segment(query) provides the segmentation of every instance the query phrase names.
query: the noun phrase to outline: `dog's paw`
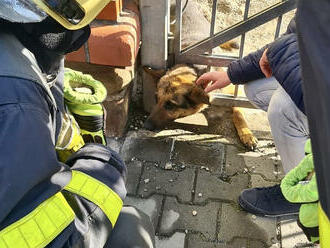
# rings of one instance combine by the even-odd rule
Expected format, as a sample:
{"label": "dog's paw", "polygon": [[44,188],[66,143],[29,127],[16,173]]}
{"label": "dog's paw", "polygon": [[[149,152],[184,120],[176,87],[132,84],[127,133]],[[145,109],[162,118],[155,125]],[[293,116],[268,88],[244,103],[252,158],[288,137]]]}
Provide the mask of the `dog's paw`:
{"label": "dog's paw", "polygon": [[256,137],[254,137],[253,133],[247,133],[240,135],[240,139],[244,146],[248,148],[249,150],[254,151],[257,147],[258,141]]}

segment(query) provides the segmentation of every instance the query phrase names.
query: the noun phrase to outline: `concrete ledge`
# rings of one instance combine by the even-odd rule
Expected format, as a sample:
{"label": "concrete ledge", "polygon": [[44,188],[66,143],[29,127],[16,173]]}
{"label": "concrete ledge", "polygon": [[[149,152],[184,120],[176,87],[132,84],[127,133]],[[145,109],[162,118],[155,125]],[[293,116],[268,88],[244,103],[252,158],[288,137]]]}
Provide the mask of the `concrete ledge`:
{"label": "concrete ledge", "polygon": [[106,99],[103,103],[107,113],[106,120],[106,127],[105,132],[107,137],[121,137],[124,135],[127,121],[128,119],[128,111],[131,89],[132,87],[129,86],[119,93],[115,95],[109,96]]}
{"label": "concrete ledge", "polygon": [[134,67],[125,69],[109,67],[110,66],[97,65],[79,62],[74,62],[66,61],[65,66],[70,68],[74,70],[80,71],[83,73],[92,75],[94,79],[101,81],[107,89],[108,96],[116,94],[124,89],[133,81],[134,77]]}

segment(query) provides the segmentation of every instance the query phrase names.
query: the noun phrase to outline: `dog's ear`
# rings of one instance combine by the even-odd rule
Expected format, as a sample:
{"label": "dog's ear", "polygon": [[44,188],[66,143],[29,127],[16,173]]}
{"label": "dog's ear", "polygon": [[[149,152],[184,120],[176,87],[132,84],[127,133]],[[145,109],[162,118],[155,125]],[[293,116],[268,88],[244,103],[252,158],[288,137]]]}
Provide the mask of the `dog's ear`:
{"label": "dog's ear", "polygon": [[145,66],[143,67],[144,71],[153,76],[159,79],[160,78],[164,75],[165,75],[166,71],[167,70],[162,69],[156,70],[157,69],[152,69],[152,68],[148,66]]}
{"label": "dog's ear", "polygon": [[202,87],[196,85],[196,86],[192,88],[190,94],[188,94],[188,96],[190,99],[191,100],[195,102],[195,103],[199,103],[210,104],[209,100],[209,96],[208,95],[204,90]]}

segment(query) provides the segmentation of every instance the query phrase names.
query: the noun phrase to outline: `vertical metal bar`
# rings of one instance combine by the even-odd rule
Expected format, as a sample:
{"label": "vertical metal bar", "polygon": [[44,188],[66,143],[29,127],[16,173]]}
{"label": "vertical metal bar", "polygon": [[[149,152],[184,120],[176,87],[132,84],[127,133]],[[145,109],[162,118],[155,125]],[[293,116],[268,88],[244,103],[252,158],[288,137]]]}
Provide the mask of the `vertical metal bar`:
{"label": "vertical metal bar", "polygon": [[[275,30],[274,40],[276,40],[279,36],[280,31],[282,22],[283,15],[280,15],[277,20],[276,31]],[[282,0],[283,3],[284,0]]]}
{"label": "vertical metal bar", "polygon": [[277,20],[276,30],[275,33],[274,40],[278,38],[279,36],[281,26],[282,22],[282,17],[283,17],[282,15],[278,17]]}
{"label": "vertical metal bar", "polygon": [[[217,10],[217,6],[218,0],[213,0],[212,9],[212,14],[210,30],[210,36],[213,36],[214,35],[215,27],[216,16]],[[211,66],[209,64],[207,67],[207,71],[210,71]],[[211,55],[213,54],[212,49],[207,52]]]}
{"label": "vertical metal bar", "polygon": [[180,55],[181,51],[181,37],[182,19],[182,0],[176,0],[176,15],[175,32],[174,39],[175,39],[174,43],[175,43],[174,47],[175,59]]}
{"label": "vertical metal bar", "polygon": [[[240,46],[239,55],[240,60],[243,57],[245,41],[245,34],[244,32],[241,36]],[[250,0],[246,0],[245,5],[245,9],[243,19],[244,22],[248,17],[249,10],[250,6]],[[236,98],[238,94],[238,89],[239,85],[235,85],[234,98]]]}
{"label": "vertical metal bar", "polygon": [[235,85],[234,96],[235,99],[238,95],[238,91],[239,85]]}
{"label": "vertical metal bar", "polygon": [[[240,58],[244,57],[243,56],[245,41],[245,34],[244,32],[241,36],[240,46],[239,57]],[[245,6],[245,10],[243,18],[244,22],[248,17],[248,15],[250,4],[250,0],[246,0]]]}
{"label": "vertical metal bar", "polygon": [[212,11],[211,27],[210,28],[210,36],[213,36],[215,28],[215,23],[217,10],[217,6],[218,0],[213,0]]}

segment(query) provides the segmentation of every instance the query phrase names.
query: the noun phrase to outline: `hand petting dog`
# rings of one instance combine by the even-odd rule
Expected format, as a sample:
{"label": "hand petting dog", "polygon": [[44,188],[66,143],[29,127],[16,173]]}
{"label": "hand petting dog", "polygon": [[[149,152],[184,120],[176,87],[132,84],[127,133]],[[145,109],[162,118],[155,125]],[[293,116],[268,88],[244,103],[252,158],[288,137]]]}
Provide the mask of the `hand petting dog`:
{"label": "hand petting dog", "polygon": [[[208,72],[199,77],[196,82],[197,85],[201,85],[206,93],[208,93],[216,89],[220,89],[225,87],[229,85],[231,82],[227,74],[227,72],[223,71],[211,71],[213,72]],[[210,81],[212,83],[209,85]]]}

